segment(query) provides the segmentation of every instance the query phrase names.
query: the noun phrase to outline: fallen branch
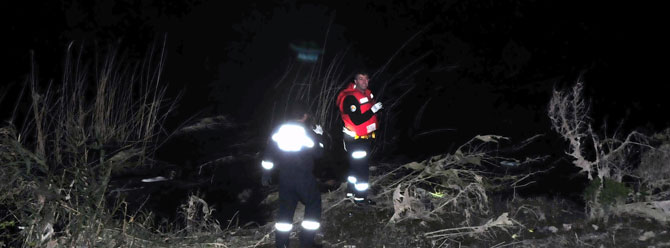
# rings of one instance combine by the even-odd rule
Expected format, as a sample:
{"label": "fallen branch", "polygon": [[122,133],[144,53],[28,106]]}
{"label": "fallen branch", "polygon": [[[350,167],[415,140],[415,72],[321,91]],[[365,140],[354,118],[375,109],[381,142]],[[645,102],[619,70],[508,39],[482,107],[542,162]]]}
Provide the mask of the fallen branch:
{"label": "fallen branch", "polygon": [[485,225],[466,227],[461,227],[442,229],[437,231],[429,232],[424,234],[425,237],[431,239],[436,239],[441,240],[454,237],[458,237],[468,235],[482,234],[494,227],[505,229],[514,225],[513,221],[507,217],[509,213],[505,212],[495,219],[491,219],[484,224]]}

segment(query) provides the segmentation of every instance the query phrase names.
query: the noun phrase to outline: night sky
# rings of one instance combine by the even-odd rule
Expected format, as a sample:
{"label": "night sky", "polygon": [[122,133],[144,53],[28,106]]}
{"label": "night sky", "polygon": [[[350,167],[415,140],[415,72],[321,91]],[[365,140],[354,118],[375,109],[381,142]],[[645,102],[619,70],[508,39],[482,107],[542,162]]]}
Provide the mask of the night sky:
{"label": "night sky", "polygon": [[[337,56],[342,56],[342,84],[355,71],[361,69],[380,73],[370,81],[373,92],[386,81],[390,83],[381,96],[382,102],[402,97],[396,108],[387,111],[391,147],[409,155],[445,152],[451,143],[459,143],[479,134],[500,134],[518,141],[538,133],[551,134],[545,110],[553,88],[570,87],[580,76],[585,81],[587,97],[591,100],[594,124],[616,126],[623,120],[627,129],[643,127],[651,131],[660,130],[670,125],[667,65],[666,15],[659,6],[607,1],[519,1],[515,0],[463,1],[287,1],[241,2],[195,0],[165,1],[72,1],[10,1],[3,9],[3,56],[6,61],[3,84],[8,93],[18,89],[30,69],[30,50],[34,51],[42,82],[59,77],[66,45],[71,41],[90,49],[116,43],[130,57],[142,57],[153,43],[167,41],[167,63],[164,82],[168,83],[171,97],[181,90],[184,94],[176,110],[168,120],[168,127],[174,128],[190,117],[225,115],[243,123],[260,122],[266,117],[268,89],[280,79],[296,56],[289,44],[313,43],[326,50],[321,60],[330,61]],[[454,129],[423,135],[417,134],[438,129]],[[3,105],[11,104],[11,97],[7,97]],[[415,118],[422,107],[422,118]]]}

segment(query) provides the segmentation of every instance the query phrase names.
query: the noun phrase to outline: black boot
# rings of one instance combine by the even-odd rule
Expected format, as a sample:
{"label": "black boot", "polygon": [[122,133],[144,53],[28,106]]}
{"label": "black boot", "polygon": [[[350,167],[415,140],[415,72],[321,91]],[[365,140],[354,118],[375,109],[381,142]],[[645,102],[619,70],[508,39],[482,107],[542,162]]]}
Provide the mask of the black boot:
{"label": "black boot", "polygon": [[315,247],[314,244],[314,240],[316,232],[315,230],[305,230],[303,229],[300,234],[300,247],[303,248],[311,248]]}
{"label": "black boot", "polygon": [[275,234],[276,239],[275,243],[277,248],[288,248],[289,246],[290,232],[286,232],[276,231]]}

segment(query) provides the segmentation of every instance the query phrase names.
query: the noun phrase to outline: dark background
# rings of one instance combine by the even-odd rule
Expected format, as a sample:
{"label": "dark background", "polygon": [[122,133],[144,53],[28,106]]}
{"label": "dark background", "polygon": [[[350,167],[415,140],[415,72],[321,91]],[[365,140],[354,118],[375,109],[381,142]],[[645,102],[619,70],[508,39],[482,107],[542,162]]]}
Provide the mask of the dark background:
{"label": "dark background", "polygon": [[345,50],[342,73],[346,76],[361,68],[374,72],[385,69],[371,80],[370,88],[376,92],[385,80],[392,83],[380,98],[382,102],[400,101],[396,107],[383,110],[383,114],[389,115],[384,150],[376,156],[381,161],[395,156],[407,160],[448,152],[477,134],[493,134],[511,137],[510,144],[538,134],[545,134],[545,139],[529,148],[528,154],[553,154],[553,160],[560,159],[567,146],[551,131],[546,109],[552,90],[570,87],[581,77],[585,83],[585,94],[592,105],[592,120],[596,128],[607,123],[611,132],[621,123],[624,131],[639,129],[652,133],[670,126],[667,65],[667,16],[657,4],[610,1],[533,1],[529,0],[449,1],[298,1],[237,2],[207,0],[153,1],[72,0],[68,1],[9,1],[3,8],[3,91],[8,92],[3,103],[3,119],[7,118],[13,98],[30,70],[30,50],[34,51],[42,83],[59,78],[67,44],[72,41],[92,51],[114,43],[130,57],[142,57],[153,43],[167,42],[167,64],[164,81],[169,84],[170,96],[184,92],[178,107],[168,119],[168,130],[173,130],[189,118],[224,115],[239,123],[246,123],[249,130],[261,130],[269,106],[263,98],[284,73],[290,61],[295,61],[295,53],[288,47],[291,42],[311,41],[325,48],[324,62]]}
{"label": "dark background", "polygon": [[[570,86],[581,74],[586,82],[586,93],[592,100],[596,123],[604,116],[614,123],[624,119],[632,126],[650,124],[655,130],[667,126],[667,77],[664,72],[667,59],[663,32],[668,28],[658,6],[602,1],[415,1],[340,1],[333,3],[314,1],[273,1],[258,3],[225,3],[221,1],[73,1],[13,1],[4,10],[4,29],[5,84],[20,84],[29,70],[29,50],[34,50],[41,77],[58,78],[67,42],[74,41],[89,47],[108,45],[120,41],[120,50],[142,56],[152,43],[167,35],[167,61],[166,80],[173,92],[184,90],[184,97],[173,121],[177,122],[199,111],[204,115],[227,114],[244,121],[263,107],[257,98],[284,73],[286,61],[295,55],[289,48],[290,41],[313,41],[326,49],[326,61],[342,49],[350,49],[345,59],[345,74],[363,68],[373,72],[379,69],[400,49],[385,72],[402,69],[421,55],[429,54],[412,67],[421,70],[411,79],[415,87],[398,110],[409,118],[429,99],[420,129],[448,127],[464,132],[492,133],[523,136],[547,127],[545,109],[552,88]],[[372,89],[381,82],[372,80]]]}

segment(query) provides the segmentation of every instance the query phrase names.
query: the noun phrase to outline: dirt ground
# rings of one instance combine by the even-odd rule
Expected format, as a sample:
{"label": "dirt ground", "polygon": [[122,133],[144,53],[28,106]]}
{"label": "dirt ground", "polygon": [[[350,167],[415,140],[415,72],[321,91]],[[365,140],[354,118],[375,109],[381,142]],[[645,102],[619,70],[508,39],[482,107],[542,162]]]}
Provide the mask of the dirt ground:
{"label": "dirt ground", "polygon": [[[321,247],[354,248],[381,247],[385,248],[428,247],[636,247],[670,247],[670,235],[667,225],[652,220],[634,216],[610,216],[607,220],[589,221],[584,214],[583,206],[564,199],[548,199],[544,197],[522,199],[518,198],[504,200],[500,197],[494,197],[490,216],[496,216],[501,213],[507,212],[515,224],[507,228],[493,228],[478,234],[457,235],[443,239],[429,239],[425,234],[431,231],[442,229],[466,226],[468,224],[460,223],[459,213],[449,213],[442,222],[429,222],[418,220],[410,220],[393,224],[388,222],[393,213],[392,209],[387,209],[383,205],[359,206],[349,202],[342,203],[325,214],[322,226],[317,236],[317,242]],[[299,247],[299,236],[295,233],[294,237],[291,241],[291,247]],[[263,242],[259,247],[267,248],[274,247],[273,242]],[[486,215],[478,218],[483,224],[487,220]],[[274,236],[270,234],[269,241],[273,241]],[[474,226],[482,223],[469,223]]]}

